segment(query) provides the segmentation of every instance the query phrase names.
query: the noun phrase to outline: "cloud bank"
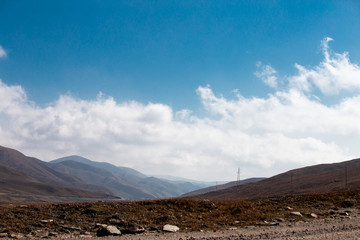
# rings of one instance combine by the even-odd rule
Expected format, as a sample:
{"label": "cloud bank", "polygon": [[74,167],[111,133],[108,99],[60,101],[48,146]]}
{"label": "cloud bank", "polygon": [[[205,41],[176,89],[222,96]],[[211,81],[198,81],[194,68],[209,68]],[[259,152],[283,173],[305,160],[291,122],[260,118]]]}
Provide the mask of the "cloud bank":
{"label": "cloud bank", "polygon": [[[170,107],[161,103],[118,102],[113,98],[100,94],[92,101],[77,99],[69,95],[60,96],[58,100],[43,108],[28,100],[25,90],[20,86],[10,86],[0,80],[0,144],[18,149],[29,155],[48,160],[72,154],[77,154],[98,161],[106,161],[117,165],[132,167],[145,173],[160,174],[168,174],[204,180],[236,180],[237,167],[241,168],[242,178],[261,176],[270,176],[293,168],[320,163],[341,161],[360,156],[358,145],[360,139],[360,67],[350,61],[348,53],[329,53],[328,38],[322,42],[324,58],[317,66],[308,69],[296,63],[297,75],[286,77],[287,87],[271,93],[265,98],[245,98],[238,93],[234,99],[228,99],[214,94],[210,86],[200,86],[196,91],[207,113],[206,117],[200,117],[186,109],[176,112]],[[276,87],[277,71],[269,66],[260,64],[257,76],[271,87]],[[338,103],[327,105],[321,102],[322,95],[314,97],[314,90],[319,90],[323,94],[342,94]]]}

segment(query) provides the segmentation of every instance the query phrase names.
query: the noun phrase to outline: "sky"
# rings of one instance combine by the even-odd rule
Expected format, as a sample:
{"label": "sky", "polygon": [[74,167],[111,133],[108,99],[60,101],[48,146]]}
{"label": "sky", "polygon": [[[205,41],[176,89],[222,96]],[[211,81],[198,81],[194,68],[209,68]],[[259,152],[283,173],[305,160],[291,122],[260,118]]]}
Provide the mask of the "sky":
{"label": "sky", "polygon": [[237,179],[237,169],[241,168],[241,178],[272,176],[291,169],[317,164],[338,162],[360,157],[360,2],[355,0],[333,1],[261,0],[225,1],[218,0],[150,1],[92,0],[82,1],[0,0],[0,145],[16,149],[27,155],[47,161],[70,155],[79,155],[90,159],[133,168],[150,175],[171,175],[206,181],[229,181]]}

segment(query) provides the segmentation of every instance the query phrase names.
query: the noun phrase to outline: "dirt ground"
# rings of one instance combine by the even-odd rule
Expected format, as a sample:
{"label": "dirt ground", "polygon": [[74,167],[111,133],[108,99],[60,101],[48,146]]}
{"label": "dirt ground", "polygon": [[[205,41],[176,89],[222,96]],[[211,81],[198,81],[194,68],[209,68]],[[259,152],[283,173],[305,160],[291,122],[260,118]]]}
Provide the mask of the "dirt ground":
{"label": "dirt ground", "polygon": [[[265,239],[360,239],[360,191],[355,191],[312,195],[291,195],[273,199],[250,201],[229,201],[217,202],[176,199],[115,203],[97,202],[50,204],[7,205],[0,207],[0,239],[87,239],[108,240],[118,239],[123,240],[173,240],[199,240],[208,239],[213,240]],[[167,233],[161,230],[165,224],[177,225],[181,231],[174,233]],[[107,227],[122,231],[123,235],[110,237],[111,232],[103,233]],[[101,235],[107,237],[96,237]]]}
{"label": "dirt ground", "polygon": [[[202,240],[206,239],[213,240],[233,240],[268,239],[289,239],[293,240],[304,239],[322,239],[326,240],[339,239],[360,239],[360,211],[357,209],[351,209],[349,215],[350,216],[334,216],[324,219],[317,219],[310,221],[305,221],[301,220],[294,222],[284,222],[271,226],[251,226],[218,231],[207,231],[167,233],[147,233],[136,235],[125,235],[114,237],[104,237],[98,239],[105,240],[113,240],[117,239],[124,240],[193,240]],[[64,236],[58,236],[57,239],[89,239],[91,236],[74,237],[62,235]]]}

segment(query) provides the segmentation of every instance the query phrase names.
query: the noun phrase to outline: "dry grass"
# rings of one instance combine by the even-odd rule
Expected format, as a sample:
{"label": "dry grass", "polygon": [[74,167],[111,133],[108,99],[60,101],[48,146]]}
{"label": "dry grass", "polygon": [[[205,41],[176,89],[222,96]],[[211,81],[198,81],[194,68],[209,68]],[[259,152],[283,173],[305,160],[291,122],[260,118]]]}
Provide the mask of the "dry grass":
{"label": "dry grass", "polygon": [[[49,231],[64,232],[93,232],[97,223],[117,225],[120,229],[126,229],[133,226],[143,227],[147,230],[161,229],[164,224],[173,224],[179,226],[182,231],[217,229],[250,225],[263,225],[265,221],[270,222],[277,218],[282,218],[288,221],[294,221],[300,218],[292,215],[286,206],[291,206],[295,211],[299,211],[307,217],[312,212],[324,217],[329,215],[331,209],[353,206],[358,207],[360,203],[360,190],[342,192],[322,194],[293,195],[274,197],[268,199],[225,201],[191,200],[183,199],[176,199],[114,203],[75,203],[49,204],[7,205],[0,206],[0,232],[13,232],[30,233],[40,229]],[[40,220],[54,220],[46,223]]]}

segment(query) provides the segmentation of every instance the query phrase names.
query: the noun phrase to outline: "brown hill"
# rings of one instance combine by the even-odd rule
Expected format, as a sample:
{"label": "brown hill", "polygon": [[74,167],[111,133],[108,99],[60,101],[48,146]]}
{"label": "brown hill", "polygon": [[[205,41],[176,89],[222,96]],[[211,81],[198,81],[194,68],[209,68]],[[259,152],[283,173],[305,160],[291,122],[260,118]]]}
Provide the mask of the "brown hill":
{"label": "brown hill", "polygon": [[0,165],[19,171],[36,180],[41,183],[60,187],[71,188],[76,188],[84,190],[107,194],[111,194],[111,191],[103,187],[93,185],[86,183],[78,178],[67,174],[61,173],[52,169],[46,165],[46,163],[38,159],[32,157],[28,157],[16,150],[0,146]]}
{"label": "brown hill", "polygon": [[46,199],[51,199],[51,201],[64,201],[72,199],[97,199],[108,198],[102,194],[76,189],[49,185],[47,184],[41,183],[37,180],[33,178],[28,176],[22,172],[0,165],[0,203],[8,203],[34,201],[46,201]]}
{"label": "brown hill", "polygon": [[266,179],[264,178],[248,178],[250,179],[245,179],[238,182],[239,181],[234,181],[223,184],[208,187],[196,190],[182,195],[181,197],[187,197],[199,195],[215,191],[217,191],[240,185],[243,185],[249,183],[257,182]]}
{"label": "brown hill", "polygon": [[355,159],[353,160],[331,164],[323,164],[301,168],[289,171],[272,177],[255,183],[250,183],[239,186],[231,187],[223,190],[215,191],[191,197],[191,198],[204,199],[231,199],[252,198],[291,194],[314,193],[323,193],[349,189],[350,190],[360,188],[360,159]]}

